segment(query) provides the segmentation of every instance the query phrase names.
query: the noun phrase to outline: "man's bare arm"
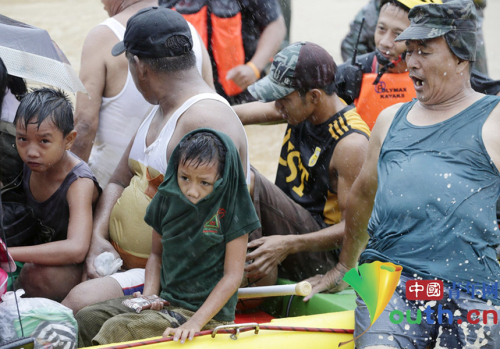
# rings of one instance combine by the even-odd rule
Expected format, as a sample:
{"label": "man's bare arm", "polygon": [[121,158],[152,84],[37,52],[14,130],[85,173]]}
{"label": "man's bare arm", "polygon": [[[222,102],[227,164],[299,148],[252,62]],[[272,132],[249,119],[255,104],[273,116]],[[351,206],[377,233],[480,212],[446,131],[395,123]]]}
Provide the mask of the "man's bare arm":
{"label": "man's bare arm", "polygon": [[[260,72],[264,69],[269,62],[278,51],[282,42],[286,35],[286,27],[283,16],[281,14],[276,20],[268,24],[260,36],[255,54],[252,57],[249,62],[254,65],[256,69]],[[256,81],[257,77],[253,69],[247,64],[243,64],[232,69],[226,74],[226,79],[234,81],[238,86],[244,90],[250,85]]]}
{"label": "man's bare arm", "polygon": [[198,33],[200,44],[201,42],[202,58],[202,76],[205,82],[214,90],[215,90],[215,88],[213,78],[213,73],[211,61],[210,57],[201,37],[200,37]]}
{"label": "man's bare arm", "polygon": [[384,110],[379,116],[371,135],[367,156],[360,173],[354,182],[348,196],[347,201],[345,219],[345,232],[339,262],[335,267],[322,277],[314,277],[309,280],[313,287],[311,294],[304,298],[304,302],[308,300],[316,293],[327,290],[330,292],[339,292],[348,285],[342,281],[343,277],[347,271],[356,266],[360,255],[364,249],[368,241],[367,226],[373,208],[374,200],[378,184],[377,166],[381,147],[391,123],[397,110],[401,107],[401,103]]}
{"label": "man's bare arm", "polygon": [[261,35],[258,42],[256,51],[251,60],[257,67],[261,72],[278,51],[286,35],[286,27],[283,15],[280,15],[276,20],[268,24],[264,30]]}
{"label": "man's bare arm", "polygon": [[109,223],[111,212],[115,204],[120,197],[124,190],[129,185],[133,175],[128,165],[128,159],[135,136],[134,136],[121,159],[110,180],[103,192],[97,204],[94,217],[92,239],[89,251],[86,258],[87,277],[94,278],[100,277],[95,270],[94,263],[94,259],[103,252],[110,252],[119,258],[118,254],[109,241]]}
{"label": "man's bare arm", "polygon": [[239,105],[232,106],[234,110],[237,114],[243,124],[243,125],[264,124],[269,124],[284,123],[285,121],[281,115],[276,108],[274,102],[265,103],[259,102],[252,102]]}
{"label": "man's bare arm", "polygon": [[75,128],[77,132],[77,137],[71,149],[71,151],[85,161],[88,161],[99,123],[99,113],[101,105],[101,100],[104,91],[106,78],[105,54],[104,49],[107,49],[109,45],[107,41],[110,34],[113,35],[109,29],[103,26],[97,26],[88,35],[85,41],[82,51],[80,77],[89,95],[82,93],[77,94],[75,114]]}

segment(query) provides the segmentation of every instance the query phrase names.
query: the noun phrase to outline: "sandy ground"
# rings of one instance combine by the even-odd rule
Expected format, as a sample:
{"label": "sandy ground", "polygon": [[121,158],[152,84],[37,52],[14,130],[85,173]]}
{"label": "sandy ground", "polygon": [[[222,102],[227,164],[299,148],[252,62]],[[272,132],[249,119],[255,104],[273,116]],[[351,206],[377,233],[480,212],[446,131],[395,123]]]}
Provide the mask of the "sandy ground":
{"label": "sandy ground", "polygon": [[[77,72],[79,70],[81,49],[87,33],[95,26],[107,18],[107,14],[99,0],[0,0],[0,13],[12,18],[47,30],[54,41],[56,41],[66,55]],[[322,46],[329,51],[337,62],[341,62],[340,45],[342,39],[348,31],[349,23],[357,12],[368,0],[292,0],[291,42],[298,41],[312,41]],[[250,147],[250,157],[252,164],[271,180],[274,180],[285,125],[276,125],[272,126],[250,126],[246,128],[248,135]],[[490,0],[486,9],[484,26],[485,38],[490,74],[493,78],[500,79],[500,65],[497,61],[500,57],[500,45],[494,44],[497,31],[494,27],[500,12],[500,0]]]}

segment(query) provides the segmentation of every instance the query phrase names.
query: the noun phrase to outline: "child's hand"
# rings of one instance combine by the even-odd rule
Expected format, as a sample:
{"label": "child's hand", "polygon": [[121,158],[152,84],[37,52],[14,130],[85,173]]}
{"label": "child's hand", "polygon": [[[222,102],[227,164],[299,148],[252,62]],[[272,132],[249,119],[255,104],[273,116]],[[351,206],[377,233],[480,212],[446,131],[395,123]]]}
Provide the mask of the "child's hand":
{"label": "child's hand", "polygon": [[194,337],[195,333],[200,331],[201,329],[199,325],[197,325],[189,320],[181,326],[177,328],[168,328],[163,332],[163,338],[173,334],[173,340],[178,342],[180,338],[180,343],[183,344],[187,338],[191,341]]}
{"label": "child's hand", "polygon": [[[164,304],[160,298],[158,298],[158,299],[152,302],[151,303],[151,307],[148,309],[158,311],[163,309],[164,308]],[[139,291],[137,291],[133,293],[133,297],[136,298],[143,298],[147,299],[147,296],[143,296],[141,292]],[[156,295],[152,295],[155,296],[156,298]]]}
{"label": "child's hand", "polygon": [[163,302],[158,299],[159,300],[156,300],[151,303],[151,307],[150,310],[154,310],[158,311],[163,309],[164,305]]}

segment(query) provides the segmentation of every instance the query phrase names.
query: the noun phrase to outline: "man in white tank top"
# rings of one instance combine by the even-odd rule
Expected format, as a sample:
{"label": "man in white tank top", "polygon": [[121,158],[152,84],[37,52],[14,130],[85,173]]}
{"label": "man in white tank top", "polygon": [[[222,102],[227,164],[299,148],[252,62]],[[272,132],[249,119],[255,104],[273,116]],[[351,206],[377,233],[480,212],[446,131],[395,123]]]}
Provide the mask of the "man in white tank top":
{"label": "man in white tank top", "polygon": [[[148,205],[162,179],[171,153],[185,134],[200,127],[207,127],[226,133],[234,142],[240,155],[248,184],[250,171],[246,133],[239,119],[227,102],[213,91],[196,70],[192,39],[188,24],[178,12],[163,8],[152,7],[141,10],[129,20],[123,41],[114,46],[112,54],[119,55],[126,51],[132,77],[138,89],[147,101],[155,106],[140,126],[98,202],[95,214],[91,247],[86,260],[87,274],[91,279],[76,286],[62,303],[75,312],[88,305],[127,294],[127,289],[133,286],[122,282],[144,278],[143,269],[151,248],[152,229],[145,224],[143,219]],[[122,258],[127,269],[134,268],[115,277],[102,277],[95,271],[94,258],[106,251]]]}
{"label": "man in white tank top", "polygon": [[[135,86],[128,68],[128,62],[125,56],[115,57],[111,55],[111,49],[115,44],[123,39],[127,20],[140,9],[151,6],[157,6],[157,0],[103,0],[104,6],[110,17],[91,31],[86,38],[82,52],[80,77],[91,97],[78,93],[75,115],[77,138],[71,150],[82,159],[88,162],[100,184],[104,188],[122,156],[129,142],[147,113],[151,110],[152,106],[144,99]],[[208,54],[193,26],[191,29],[193,40],[193,50],[196,56],[198,70],[208,84],[213,87],[212,69]]]}

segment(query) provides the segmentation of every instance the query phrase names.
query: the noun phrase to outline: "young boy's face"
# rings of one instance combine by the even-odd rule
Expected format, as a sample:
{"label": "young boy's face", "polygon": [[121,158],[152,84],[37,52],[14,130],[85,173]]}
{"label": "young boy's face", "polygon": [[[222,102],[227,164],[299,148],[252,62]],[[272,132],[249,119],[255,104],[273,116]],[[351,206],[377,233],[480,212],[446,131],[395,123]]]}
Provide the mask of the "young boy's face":
{"label": "young boy's face", "polygon": [[218,178],[218,164],[214,162],[206,164],[201,164],[196,167],[192,165],[192,162],[188,162],[183,165],[182,160],[178,167],[177,177],[179,188],[180,186],[181,191],[188,200],[194,204],[198,203],[202,199],[214,191],[214,185]]}
{"label": "young boy's face", "polygon": [[69,150],[76,136],[76,132],[72,131],[64,138],[63,133],[60,129],[59,130],[49,117],[41,123],[39,129],[36,123],[29,123],[26,130],[22,121],[16,124],[16,143],[19,154],[23,161],[33,172],[44,172],[59,162],[67,150]]}

